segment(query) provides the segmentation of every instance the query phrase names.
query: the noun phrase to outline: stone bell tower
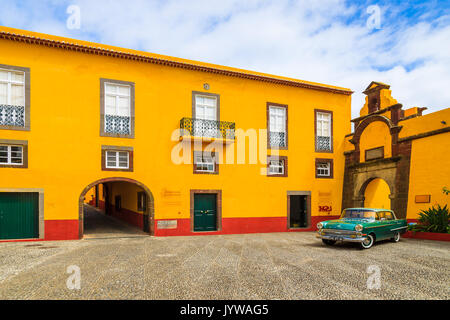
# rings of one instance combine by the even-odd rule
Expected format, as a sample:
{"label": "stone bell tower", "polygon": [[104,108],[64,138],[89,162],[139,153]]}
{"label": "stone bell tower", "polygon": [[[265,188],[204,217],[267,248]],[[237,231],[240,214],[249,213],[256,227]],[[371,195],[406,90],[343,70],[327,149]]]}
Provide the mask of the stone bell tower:
{"label": "stone bell tower", "polygon": [[360,112],[360,116],[365,116],[373,113],[390,106],[397,104],[396,100],[392,98],[391,93],[390,86],[384,83],[372,81],[367,88],[363,92],[366,96],[366,101],[363,107]]}

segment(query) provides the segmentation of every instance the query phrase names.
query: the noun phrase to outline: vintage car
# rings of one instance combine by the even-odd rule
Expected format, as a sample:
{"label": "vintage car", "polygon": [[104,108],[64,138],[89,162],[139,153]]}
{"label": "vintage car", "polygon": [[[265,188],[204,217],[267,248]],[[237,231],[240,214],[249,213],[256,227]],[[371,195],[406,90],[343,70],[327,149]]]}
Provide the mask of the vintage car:
{"label": "vintage car", "polygon": [[370,248],[376,241],[390,239],[395,242],[400,241],[400,235],[407,231],[407,221],[404,219],[397,219],[393,211],[385,209],[361,208],[349,208],[343,210],[340,219],[321,222],[317,224],[317,237],[322,239],[323,243],[327,245],[332,245],[339,241],[360,243],[361,248],[366,249]]}

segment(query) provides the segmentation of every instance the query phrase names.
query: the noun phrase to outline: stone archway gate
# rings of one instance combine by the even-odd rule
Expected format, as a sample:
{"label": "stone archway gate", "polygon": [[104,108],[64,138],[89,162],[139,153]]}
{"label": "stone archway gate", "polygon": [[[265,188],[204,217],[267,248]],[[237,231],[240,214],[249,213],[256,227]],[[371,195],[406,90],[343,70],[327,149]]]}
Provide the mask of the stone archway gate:
{"label": "stone archway gate", "polygon": [[[409,184],[409,179],[411,156],[411,140],[399,140],[398,135],[402,127],[398,125],[398,113],[401,109],[401,104],[390,106],[391,115],[391,119],[380,115],[374,114],[359,118],[355,125],[355,132],[350,142],[355,145],[355,150],[345,152],[346,159],[345,165],[342,208],[357,207],[364,207],[364,193],[367,186],[373,179],[378,178],[384,179],[389,186],[390,190],[391,209],[395,212],[398,218],[406,218],[407,211]],[[374,121],[382,121],[389,127],[391,136],[392,157],[368,161],[364,162],[360,162],[360,138],[365,128]]]}

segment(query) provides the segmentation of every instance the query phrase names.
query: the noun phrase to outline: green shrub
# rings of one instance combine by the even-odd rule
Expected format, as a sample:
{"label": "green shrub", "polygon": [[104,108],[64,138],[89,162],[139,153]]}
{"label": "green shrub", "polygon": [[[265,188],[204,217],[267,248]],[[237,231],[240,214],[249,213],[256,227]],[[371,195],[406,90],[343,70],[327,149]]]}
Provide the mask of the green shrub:
{"label": "green shrub", "polygon": [[415,231],[427,232],[442,233],[450,233],[450,227],[449,225],[450,213],[449,209],[446,204],[443,208],[439,204],[426,210],[423,210],[419,213],[418,224],[410,225],[408,230]]}

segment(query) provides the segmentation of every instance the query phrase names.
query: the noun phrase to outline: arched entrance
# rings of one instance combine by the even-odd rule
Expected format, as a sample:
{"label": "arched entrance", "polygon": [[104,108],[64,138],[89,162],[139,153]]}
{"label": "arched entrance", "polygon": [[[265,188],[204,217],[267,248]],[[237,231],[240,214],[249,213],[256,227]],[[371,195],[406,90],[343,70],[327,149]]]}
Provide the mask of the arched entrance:
{"label": "arched entrance", "polygon": [[391,201],[390,196],[391,192],[389,186],[386,181],[380,178],[376,178],[367,182],[364,192],[364,207],[368,208],[372,208],[391,209]]}
{"label": "arched entrance", "polygon": [[[79,199],[79,239],[83,238],[84,232],[85,209],[86,203],[94,204],[102,210],[105,215],[111,215],[120,220],[127,215],[122,212],[131,212],[127,208],[121,209],[132,203],[138,207],[141,212],[140,213],[138,224],[134,223],[145,232],[150,235],[154,235],[154,198],[152,193],[148,187],[138,181],[129,178],[113,177],[98,180],[88,185],[81,193]],[[102,202],[98,200],[99,194],[103,197]],[[132,220],[136,221],[136,217]]]}

